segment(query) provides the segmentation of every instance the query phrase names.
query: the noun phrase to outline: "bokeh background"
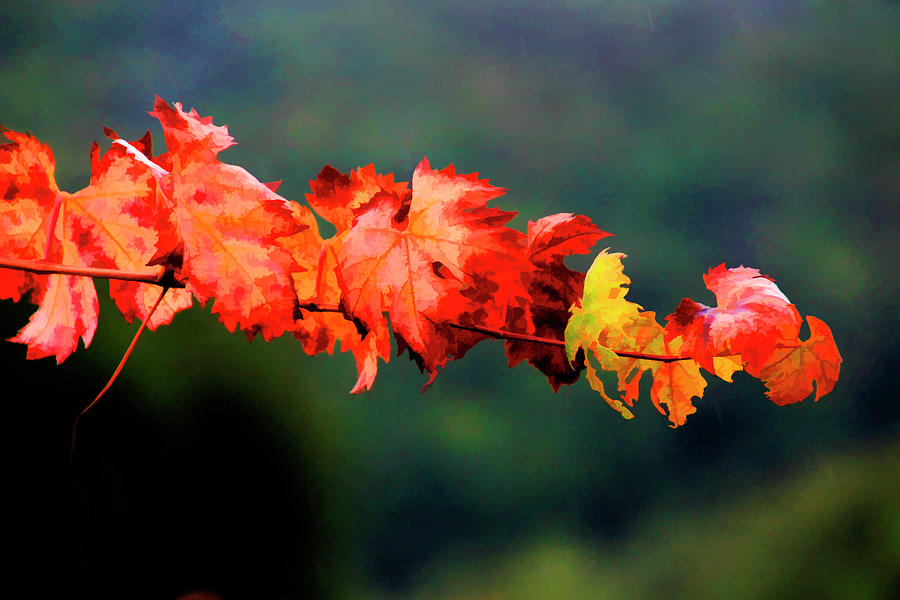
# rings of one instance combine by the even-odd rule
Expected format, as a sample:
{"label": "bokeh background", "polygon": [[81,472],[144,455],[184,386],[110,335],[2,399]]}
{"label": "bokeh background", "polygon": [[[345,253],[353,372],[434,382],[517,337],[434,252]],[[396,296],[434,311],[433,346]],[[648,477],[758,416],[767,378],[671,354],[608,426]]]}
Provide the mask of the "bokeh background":
{"label": "bokeh background", "polygon": [[[159,128],[147,114],[156,93],[226,123],[239,144],[221,156],[265,181],[284,179],[281,194],[300,202],[319,169],[329,162],[344,171],[370,163],[407,181],[420,158],[481,175],[510,190],[498,205],[519,211],[515,226],[554,212],[581,212],[615,235],[607,245],[624,252],[634,300],[665,315],[685,296],[712,303],[700,275],[716,264],[755,266],[774,278],[803,314],[819,316],[831,326],[844,358],[840,383],[824,400],[780,408],[765,400],[761,383],[739,374],[733,384],[712,382],[686,426],[673,431],[644,397],[632,422],[620,419],[583,381],[554,394],[540,373],[526,366],[507,368],[501,343],[485,342],[441,373],[430,391],[419,393],[424,378],[405,357],[383,367],[371,393],[350,396],[356,368],[347,355],[307,357],[293,339],[248,343],[198,306],[143,339],[111,393],[83,422],[73,469],[67,463],[72,418],[100,390],[137,328],[120,319],[100,282],[101,321],[94,343],[58,367],[50,360],[26,362],[24,346],[0,344],[4,438],[11,441],[3,493],[17,507],[4,512],[4,539],[17,559],[6,566],[37,592],[56,585],[91,598],[256,598],[900,598],[900,405],[897,398],[900,142],[900,10],[895,2],[794,0],[547,2],[125,2],[36,0],[5,4],[0,15],[0,123],[33,133],[55,150],[59,186],[73,192],[89,182],[89,146],[108,125],[129,139]],[[8,338],[24,325],[33,306],[2,302],[0,334]]]}

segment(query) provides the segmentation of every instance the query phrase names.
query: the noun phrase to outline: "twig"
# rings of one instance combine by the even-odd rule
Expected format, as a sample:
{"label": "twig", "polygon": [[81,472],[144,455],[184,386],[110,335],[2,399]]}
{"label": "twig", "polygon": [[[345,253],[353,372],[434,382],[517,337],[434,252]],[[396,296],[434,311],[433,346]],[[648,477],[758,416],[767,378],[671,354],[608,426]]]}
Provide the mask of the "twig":
{"label": "twig", "polygon": [[[0,259],[0,267],[10,268],[44,274],[63,274],[142,282],[163,286],[165,290],[171,287],[184,287],[184,283],[175,280],[171,271],[165,271],[161,274],[152,274],[86,267],[78,267],[37,260]],[[460,329],[485,334],[498,339],[509,339],[565,347],[565,342],[561,340],[517,333],[504,330],[474,325],[455,323],[449,323],[449,326]],[[626,351],[613,351],[620,357],[667,362],[690,360],[690,357],[650,354]],[[319,305],[313,303],[299,304],[299,308],[312,312],[343,312],[340,307]]]}

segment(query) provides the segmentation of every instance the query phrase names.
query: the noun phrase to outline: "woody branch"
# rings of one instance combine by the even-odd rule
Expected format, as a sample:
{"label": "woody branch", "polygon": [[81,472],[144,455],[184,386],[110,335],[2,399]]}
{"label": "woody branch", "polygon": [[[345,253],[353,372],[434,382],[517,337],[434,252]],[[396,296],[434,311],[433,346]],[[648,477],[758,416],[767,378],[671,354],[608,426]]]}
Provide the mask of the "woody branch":
{"label": "woody branch", "polygon": [[[43,260],[32,260],[0,258],[0,267],[40,274],[58,274],[96,278],[139,282],[173,288],[185,288],[184,282],[176,279],[173,272],[169,270],[155,273],[134,272],[111,269],[66,265]],[[471,324],[457,323],[449,323],[449,326],[459,329],[484,334],[497,339],[506,339],[530,342],[561,347],[565,347],[565,342],[561,340],[519,333]],[[687,357],[649,354],[625,351],[614,351],[618,356],[663,362],[671,362],[691,359]],[[330,312],[343,313],[339,307],[318,305],[313,303],[300,305],[300,308],[312,312]]]}
{"label": "woody branch", "polygon": [[165,270],[152,273],[148,272],[136,272],[113,269],[66,265],[44,260],[33,260],[6,258],[0,258],[0,268],[6,268],[30,272],[38,274],[58,274],[139,282],[173,288],[182,288],[186,285],[175,278],[172,271]]}

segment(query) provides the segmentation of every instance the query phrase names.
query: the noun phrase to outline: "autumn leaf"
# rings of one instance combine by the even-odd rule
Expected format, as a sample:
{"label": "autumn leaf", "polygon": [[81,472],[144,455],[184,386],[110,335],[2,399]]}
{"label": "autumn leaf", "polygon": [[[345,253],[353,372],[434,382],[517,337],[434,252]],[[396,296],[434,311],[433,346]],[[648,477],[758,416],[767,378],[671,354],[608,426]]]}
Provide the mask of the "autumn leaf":
{"label": "autumn leaf", "polygon": [[[693,397],[701,397],[706,384],[694,361],[649,359],[652,357],[678,357],[682,340],[669,343],[665,338],[665,332],[652,311],[642,311],[640,306],[625,299],[630,279],[625,275],[621,260],[626,255],[619,253],[608,253],[604,250],[597,257],[586,275],[583,297],[570,308],[572,314],[565,333],[567,356],[574,361],[579,349],[585,352],[588,379],[591,387],[600,393],[610,406],[627,418],[634,416],[629,409],[639,395],[639,384],[644,372],[650,372],[653,379],[650,396],[658,411],[668,416],[673,426],[683,425],[687,416],[697,411],[692,402]],[[608,392],[598,374],[601,369],[617,374],[620,397],[616,398]]]}
{"label": "autumn leaf", "polygon": [[[74,194],[59,191],[53,177],[53,159],[51,151],[28,135],[8,133],[16,143],[5,146],[3,174],[7,193],[3,211],[7,234],[2,252],[9,257],[37,259],[49,249],[48,259],[71,266],[100,267],[161,276],[163,267],[147,267],[170,228],[160,203],[154,178],[146,166],[135,162],[131,155],[136,151],[150,153],[150,133],[134,143],[119,140],[101,157],[96,142],[91,149],[91,184]],[[60,362],[73,352],[80,336],[87,347],[97,326],[98,305],[93,282],[90,278],[58,275],[46,276],[29,275],[24,278],[39,308],[29,323],[12,341],[29,344],[28,358],[55,355]],[[159,295],[158,285],[113,280],[110,285],[110,294],[129,322],[135,317],[145,320]],[[151,329],[171,321],[174,313],[191,305],[190,295],[183,290],[171,290],[147,324]],[[12,288],[23,273],[4,270],[4,274],[19,273],[2,279]],[[55,230],[47,245],[50,224]],[[106,130],[111,137],[118,137],[113,131]],[[11,290],[5,296],[15,297]]]}
{"label": "autumn leaf", "polygon": [[47,282],[36,287],[32,300],[38,304],[39,308],[31,317],[28,324],[15,336],[8,340],[29,345],[25,358],[34,359],[55,356],[57,364],[61,363],[73,353],[77,346],[77,342],[80,337],[86,349],[90,344],[97,329],[99,306],[95,288],[92,280],[88,278],[54,274],[47,276]]}
{"label": "autumn leaf", "polygon": [[[146,266],[159,254],[160,249],[173,245],[175,229],[171,222],[154,173],[144,163],[133,161],[135,149],[148,158],[152,155],[150,132],[135,142],[125,143],[114,131],[107,129],[107,135],[117,142],[100,158],[97,143],[91,149],[92,174],[90,186],[66,198],[66,210],[71,216],[73,224],[84,236],[78,247],[81,262],[87,266],[111,268],[134,272],[162,273],[163,268]],[[110,281],[110,295],[128,322],[136,318],[146,322],[150,330],[172,322],[175,312],[192,307],[191,293],[183,289],[170,289],[150,317],[150,311],[161,293],[158,285],[126,281]]]}
{"label": "autumn leaf", "polygon": [[[377,374],[379,357],[386,363],[390,360],[390,341],[389,332],[385,324],[362,332],[355,323],[341,312],[320,311],[312,310],[311,306],[340,307],[340,291],[335,272],[341,239],[332,238],[324,241],[317,270],[312,271],[318,281],[313,295],[299,297],[301,317],[295,322],[292,333],[299,340],[308,354],[312,355],[322,352],[332,353],[338,341],[342,352],[352,352],[357,365],[358,378],[349,393],[357,393],[371,389]],[[295,274],[295,282],[307,274]]]}
{"label": "autumn leaf", "polygon": [[[583,294],[585,274],[568,268],[563,261],[567,256],[587,253],[599,239],[612,235],[599,229],[588,217],[569,213],[560,213],[528,222],[526,256],[534,267],[528,274],[527,286],[528,301],[524,308],[528,315],[519,320],[524,325],[518,326],[515,318],[508,319],[507,330],[562,341],[569,318],[569,309]],[[525,359],[546,375],[551,386],[556,390],[563,384],[570,384],[577,380],[582,366],[570,363],[563,348],[526,341],[508,340],[505,345],[511,367]]]}
{"label": "autumn leaf", "polygon": [[[362,333],[354,322],[340,312],[341,294],[336,275],[337,257],[347,230],[339,230],[337,235],[326,240],[321,237],[314,217],[308,209],[295,204],[293,209],[299,219],[308,228],[283,241],[302,270],[291,274],[299,308],[299,317],[293,325],[291,332],[308,354],[313,355],[323,352],[332,354],[339,341],[342,352],[352,352],[356,360],[358,372],[357,381],[350,391],[355,394],[372,388],[377,371],[377,359],[381,358],[388,363],[390,356],[390,337],[386,326]],[[350,182],[357,172],[348,177],[328,166],[323,168],[318,180],[309,182],[316,193],[306,195],[311,206],[321,208],[324,204],[317,198],[317,193],[322,193],[339,213],[341,197],[349,186],[331,186],[334,180]]]}
{"label": "autumn leaf", "polygon": [[708,371],[716,373],[713,358],[717,356],[740,355],[748,369],[755,370],[767,363],[777,347],[784,344],[792,345],[799,333],[801,318],[796,308],[779,289],[772,280],[753,268],[741,267],[726,269],[724,263],[708,271],[704,278],[705,285],[716,297],[718,306],[711,308],[685,297],[675,312],[667,316],[666,337],[670,340],[681,335],[684,341],[682,352],[698,361]]}
{"label": "autumn leaf", "polygon": [[[0,242],[0,253],[5,256],[23,259],[42,259],[46,247],[47,229],[53,208],[60,192],[54,179],[55,161],[50,149],[29,134],[14,132],[3,128],[2,133],[9,141],[0,146],[0,224],[4,236]],[[46,276],[37,276],[18,270],[0,269],[0,298],[8,298],[17,301],[36,285],[36,279],[46,284]]]}
{"label": "autumn leaf", "polygon": [[482,274],[486,280],[480,282],[490,296],[501,293],[501,289],[488,289],[494,274],[521,268],[522,233],[504,226],[515,214],[486,206],[487,202],[506,192],[473,175],[456,174],[453,165],[439,171],[432,170],[426,158],[414,170],[411,193],[379,192],[355,210],[353,225],[340,249],[337,276],[345,306],[349,314],[371,329],[382,327],[385,312],[389,315],[400,350],[407,349],[433,381],[439,368],[465,347],[458,345],[459,331],[446,326],[472,307],[461,291],[475,284],[473,273]]}
{"label": "autumn leaf", "polygon": [[[687,416],[696,412],[696,408],[692,402],[692,397],[701,398],[707,384],[700,372],[698,364],[692,360],[681,360],[677,361],[656,363],[649,367],[653,376],[653,383],[650,393],[651,400],[659,412],[667,415],[674,428],[685,424]],[[667,354],[678,356],[680,350],[680,340],[670,343],[666,342],[663,351]]]}
{"label": "autumn leaf", "polygon": [[[92,178],[90,186],[75,194],[59,192],[52,177],[53,160],[51,151],[29,136],[9,134],[14,143],[5,147],[4,160],[6,246],[7,256],[30,259],[40,258],[56,199],[61,199],[47,258],[73,266],[104,267],[133,271],[161,272],[163,267],[146,267],[156,259],[179,263],[190,290],[202,303],[215,295],[213,310],[232,331],[238,324],[251,337],[260,331],[269,340],[293,326],[295,299],[290,273],[301,269],[292,260],[291,253],[277,244],[275,239],[298,232],[305,225],[295,220],[290,203],[240,168],[219,162],[215,156],[232,142],[226,128],[213,126],[210,119],[170,107],[158,97],[154,113],[162,122],[170,152],[152,162],[149,135],[132,144],[119,138],[102,158],[96,145],[92,151]],[[61,361],[75,349],[74,331],[88,344],[96,327],[96,295],[91,280],[69,278],[54,283],[50,297],[44,293],[48,279],[4,271],[0,285],[5,296],[16,297],[34,287],[33,298],[53,306],[52,318],[45,308],[14,340],[30,344],[30,356],[52,352]],[[114,282],[110,293],[127,318],[146,318],[159,291],[144,283]],[[191,306],[189,292],[173,290],[148,324],[152,328],[170,321],[175,311]],[[70,314],[63,315],[67,300]]]}
{"label": "autumn leaf", "polygon": [[379,192],[394,193],[398,195],[404,195],[408,188],[408,182],[395,182],[392,174],[383,175],[376,172],[373,164],[353,170],[349,175],[342,173],[330,165],[326,165],[320,172],[315,180],[310,180],[310,186],[313,192],[305,194],[307,201],[315,212],[336,226],[338,236],[349,230],[353,223],[355,211],[368,202]]}
{"label": "autumn leaf", "polygon": [[768,397],[777,404],[784,405],[799,402],[813,393],[813,382],[815,382],[815,400],[832,391],[838,379],[842,360],[835,344],[831,330],[824,322],[813,316],[806,316],[810,329],[810,337],[794,348],[782,348],[775,351],[767,364],[752,374],[760,378],[766,385]]}
{"label": "autumn leaf", "polygon": [[345,174],[330,165],[324,166],[316,179],[309,182],[313,193],[306,194],[306,199],[315,212],[336,226],[336,235],[323,241],[313,220],[310,231],[315,230],[315,239],[306,231],[293,237],[295,256],[300,264],[311,264],[306,271],[292,274],[302,317],[294,324],[293,335],[300,340],[307,354],[332,353],[338,341],[342,352],[351,352],[357,361],[358,379],[349,392],[357,393],[371,389],[377,374],[379,358],[386,362],[390,361],[390,333],[384,321],[360,332],[359,324],[343,313],[313,310],[304,307],[342,307],[341,289],[337,277],[338,258],[354,219],[354,212],[380,193],[407,194],[408,182],[395,182],[392,174],[381,175],[370,164]]}
{"label": "autumn leaf", "polygon": [[[0,251],[5,256],[22,259],[45,259],[57,261],[77,261],[79,248],[76,242],[82,233],[77,224],[69,220],[65,204],[66,194],[58,189],[54,176],[55,161],[49,148],[28,134],[4,131],[10,142],[0,146],[0,188],[3,192],[0,202],[0,223],[4,230]],[[27,358],[32,359],[55,356],[58,364],[62,362],[76,349],[79,337],[87,348],[97,328],[98,302],[93,282],[88,278],[61,275],[36,275],[0,268],[0,297],[17,300],[30,291],[32,301],[40,306],[27,324],[11,341],[28,344]],[[68,235],[47,243],[50,227],[56,228],[57,220]]]}
{"label": "autumn leaf", "polygon": [[[635,345],[634,335],[641,333],[642,327],[647,325],[645,317],[641,318],[641,307],[625,299],[630,279],[625,275],[621,260],[626,255],[603,250],[595,259],[585,277],[582,296],[570,308],[571,314],[564,333],[566,354],[570,361],[576,360],[579,350],[584,350],[589,384],[616,410],[626,418],[632,418],[633,414],[627,409],[637,397],[641,368],[635,373],[636,363],[630,359],[623,359],[615,353],[617,347],[625,345],[631,347]],[[621,391],[625,392],[622,398],[614,398],[607,392],[599,374],[600,370],[617,370]]]}
{"label": "autumn leaf", "polygon": [[308,226],[298,220],[291,203],[240,167],[220,162],[217,154],[234,144],[225,126],[214,126],[211,117],[200,117],[196,111],[185,112],[179,102],[173,107],[157,96],[152,115],[161,122],[168,152],[153,161],[170,173],[160,179],[183,246],[182,275],[201,304],[214,297],[212,310],[231,332],[240,327],[251,339],[259,332],[268,341],[290,329],[294,321],[295,298],[291,273],[301,270],[290,251],[277,241],[295,234]]}
{"label": "autumn leaf", "polygon": [[565,331],[566,351],[570,360],[574,360],[578,348],[588,348],[595,343],[612,349],[622,341],[629,338],[630,327],[639,317],[642,307],[625,299],[631,279],[625,275],[621,259],[626,256],[621,253],[609,253],[605,249],[595,259],[585,277],[583,297],[570,308],[571,315]]}
{"label": "autumn leaf", "polygon": [[825,323],[814,317],[807,317],[812,334],[808,340],[801,342],[799,338],[801,318],[796,308],[769,278],[760,274],[757,269],[742,267],[726,269],[724,264],[710,270],[704,278],[707,286],[716,296],[719,306],[711,308],[684,298],[677,310],[667,317],[666,338],[683,340],[682,352],[692,357],[708,370],[729,381],[733,372],[744,368],[747,373],[764,381],[768,397],[779,405],[797,402],[812,394],[816,382],[816,400],[833,389],[839,373],[841,358],[830,330]]}

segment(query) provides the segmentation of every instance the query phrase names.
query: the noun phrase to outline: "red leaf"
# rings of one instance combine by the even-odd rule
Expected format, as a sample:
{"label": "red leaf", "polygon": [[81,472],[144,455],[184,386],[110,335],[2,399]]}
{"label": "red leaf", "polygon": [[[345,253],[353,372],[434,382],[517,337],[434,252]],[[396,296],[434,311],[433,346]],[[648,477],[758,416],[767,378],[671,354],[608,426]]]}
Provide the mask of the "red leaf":
{"label": "red leaf", "polygon": [[82,339],[85,347],[89,346],[97,327],[98,313],[98,301],[93,281],[89,278],[54,274],[47,276],[47,282],[37,288],[37,292],[31,299],[39,304],[38,310],[33,314],[28,323],[17,335],[9,340],[29,345],[25,357],[33,359],[55,356],[58,364],[62,362],[76,349],[78,337]]}
{"label": "red leaf", "polygon": [[[51,150],[30,135],[3,129],[4,136],[11,141],[0,145],[0,229],[3,233],[0,251],[5,256],[24,259],[40,259],[43,255],[47,237],[46,229],[48,220],[59,193],[54,177],[55,163]],[[10,298],[17,301],[35,285],[36,276],[18,270],[0,269],[0,298]],[[39,278],[46,283],[46,277]]]}
{"label": "red leaf", "polygon": [[682,354],[695,358],[706,370],[715,373],[712,357],[740,354],[748,370],[756,370],[767,362],[778,345],[792,345],[799,333],[801,318],[795,307],[778,288],[772,279],[762,275],[757,269],[744,267],[726,269],[724,263],[708,271],[704,278],[707,288],[715,294],[719,306],[712,308],[685,298],[673,314],[667,315],[666,339],[670,340],[683,335]]}
{"label": "red leaf", "polygon": [[[309,312],[301,310],[303,317],[294,324],[293,334],[302,344],[306,352],[312,355],[323,351],[331,353],[339,340],[342,352],[352,352],[357,362],[358,378],[350,393],[358,393],[372,388],[377,371],[377,358],[389,363],[390,355],[390,339],[388,330],[384,323],[370,330],[361,333],[356,324],[340,312]],[[317,280],[316,290],[311,296],[299,297],[301,306],[305,303],[326,307],[339,307],[341,300],[335,270],[338,250],[342,242],[341,238],[331,238],[325,242],[317,269],[311,273]],[[308,274],[299,272],[295,277],[295,284]]]}
{"label": "red leaf", "polygon": [[[801,342],[799,338],[801,316],[770,278],[760,275],[758,270],[744,267],[726,269],[721,265],[709,271],[705,279],[707,286],[717,297],[720,306],[713,309],[684,298],[676,311],[667,317],[666,338],[670,339],[680,336],[685,340],[681,350],[683,355],[692,357],[708,370],[730,380],[730,374],[742,364],[748,374],[761,379],[767,384],[769,398],[780,405],[797,402],[811,394],[816,381],[816,400],[833,389],[839,375],[841,358],[829,328],[815,317],[807,317],[812,334],[808,340]],[[720,364],[717,372],[714,357],[732,356],[732,360]]]}
{"label": "red leaf", "polygon": [[[570,316],[569,308],[582,296],[585,274],[569,269],[563,262],[568,255],[588,253],[596,242],[612,234],[600,230],[587,216],[577,216],[570,213],[559,213],[528,223],[526,256],[535,267],[528,278],[528,290],[527,318],[522,320],[522,326],[517,327],[515,321],[506,325],[511,331],[562,340]],[[583,364],[573,367],[567,358],[564,348],[530,342],[510,340],[505,343],[511,367],[525,359],[545,374],[554,390],[563,384],[570,384],[577,380]]]}
{"label": "red leaf", "polygon": [[306,199],[316,213],[335,225],[338,236],[352,226],[354,213],[361,206],[367,203],[379,192],[394,193],[401,196],[408,190],[408,182],[394,182],[393,174],[381,175],[376,172],[373,164],[354,170],[349,176],[342,173],[330,165],[323,167],[316,180],[309,181],[313,193],[306,194]]}
{"label": "red leaf", "polygon": [[[269,340],[292,326],[295,301],[290,273],[299,269],[289,252],[275,241],[307,226],[296,220],[290,203],[242,169],[217,161],[216,154],[233,143],[225,128],[212,126],[211,119],[170,107],[158,97],[153,114],[161,120],[170,151],[155,162],[148,157],[151,147],[149,134],[133,144],[119,138],[101,159],[96,144],[92,151],[92,177],[90,186],[73,195],[59,192],[53,179],[53,158],[49,150],[28,135],[7,133],[13,143],[2,147],[4,204],[1,212],[7,234],[2,250],[6,256],[28,259],[42,258],[45,245],[51,253],[46,258],[72,266],[103,267],[159,274],[161,268],[148,268],[146,264],[182,264],[182,273],[191,291],[172,290],[148,324],[151,328],[170,321],[176,311],[191,305],[190,291],[202,302],[216,296],[213,309],[231,331],[239,324],[250,337],[260,331]],[[0,275],[0,292],[15,299],[30,289],[56,312],[38,311],[35,323],[25,328],[17,338],[44,354],[53,353],[61,361],[73,351],[79,335],[88,343],[96,326],[96,299],[91,280],[54,282],[52,298],[45,295],[47,279],[5,270]],[[145,283],[112,282],[111,294],[127,319],[146,317],[159,292]],[[51,217],[55,199],[59,198],[58,225]],[[56,227],[47,245],[49,222]],[[109,137],[118,135],[107,128]]]}
{"label": "red leaf", "polygon": [[[585,355],[588,381],[592,388],[599,392],[606,402],[626,418],[634,417],[629,408],[639,396],[639,384],[644,372],[649,371],[653,379],[650,395],[654,405],[660,413],[667,414],[674,427],[683,425],[687,416],[696,411],[691,398],[701,397],[706,384],[696,363],[690,360],[665,362],[643,357],[678,357],[682,339],[666,342],[664,329],[657,323],[655,312],[641,310],[640,306],[626,299],[630,278],[625,275],[621,260],[626,255],[604,251],[596,257],[585,278],[583,297],[570,307],[572,315],[565,331],[567,355],[572,359],[580,349]],[[621,399],[607,393],[606,386],[598,374],[599,369],[616,372]]]}
{"label": "red leaf", "polygon": [[[188,287],[173,291],[151,319],[148,311],[159,294],[155,286],[115,280],[110,293],[126,318],[150,319],[150,328],[168,322],[196,296],[202,302],[214,298],[213,310],[227,327],[271,339],[289,330],[309,353],[332,352],[338,343],[356,357],[359,374],[353,393],[372,387],[379,359],[389,360],[389,317],[401,352],[405,349],[433,379],[445,362],[459,357],[488,334],[528,338],[506,342],[511,366],[526,359],[546,374],[553,388],[574,381],[584,366],[589,383],[617,410],[629,418],[643,372],[650,371],[654,380],[650,393],[654,405],[676,426],[683,424],[706,386],[697,364],[727,380],[742,368],[765,382],[770,399],[779,404],[798,402],[815,390],[816,399],[834,389],[842,361],[829,328],[810,316],[810,339],[799,341],[800,315],[772,280],[749,268],[712,268],[703,279],[719,301],[714,309],[685,298],[662,329],[652,313],[625,299],[628,283],[618,254],[600,253],[587,275],[566,268],[564,257],[585,252],[606,234],[585,217],[559,213],[530,223],[527,236],[505,226],[514,214],[486,206],[505,191],[474,175],[457,174],[452,166],[435,172],[424,159],[414,173],[412,189],[367,165],[346,176],[329,166],[321,171],[307,197],[313,209],[336,226],[337,235],[323,241],[312,212],[275,194],[280,182],[262,184],[242,168],[220,162],[217,155],[234,143],[226,128],[157,98],[152,113],[162,124],[169,152],[153,160],[149,133],[132,143],[105,129],[114,146],[101,157],[96,143],[91,150],[91,185],[73,195],[59,190],[53,178],[54,160],[49,149],[29,135],[1,130],[10,142],[0,146],[0,254],[13,266],[38,259],[65,264],[67,273],[102,267],[160,278],[164,270]],[[0,268],[0,297],[18,299],[27,292],[40,307],[14,340],[28,344],[28,358],[55,355],[59,363],[76,349],[79,338],[89,345],[97,325],[97,296],[88,276],[40,275]],[[611,398],[597,372],[602,369],[616,373],[621,398]],[[566,355],[552,340],[564,341]]]}

